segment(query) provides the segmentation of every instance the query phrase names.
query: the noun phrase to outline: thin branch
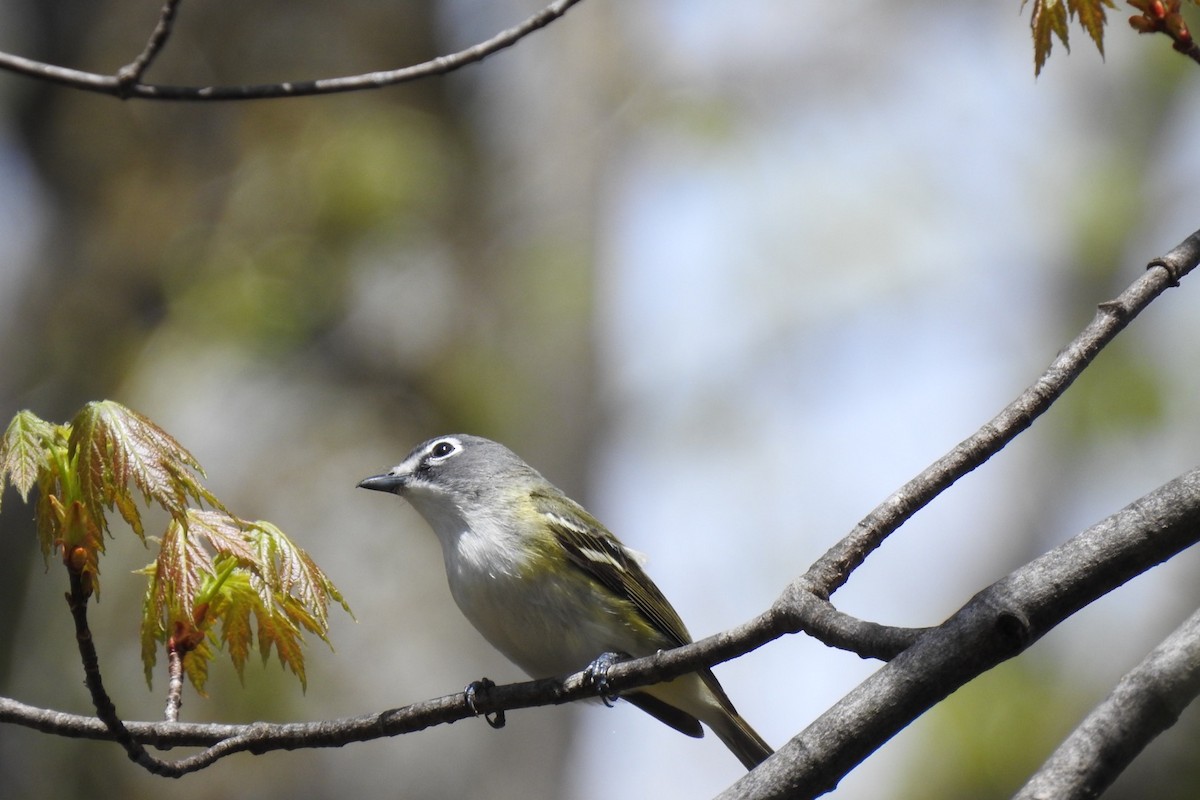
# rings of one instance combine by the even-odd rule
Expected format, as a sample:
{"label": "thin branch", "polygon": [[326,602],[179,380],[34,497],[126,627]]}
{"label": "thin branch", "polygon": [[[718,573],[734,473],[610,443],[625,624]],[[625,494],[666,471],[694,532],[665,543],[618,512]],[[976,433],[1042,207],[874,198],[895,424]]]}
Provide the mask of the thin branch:
{"label": "thin branch", "polygon": [[87,604],[92,591],[86,584],[86,577],[79,570],[69,569],[70,591],[66,596],[75,626],[77,643],[88,689],[99,720],[104,724],[113,737],[124,749],[131,760],[154,774],[167,774],[163,769],[166,765],[149,754],[141,744],[135,741],[118,714],[114,704],[104,688],[97,654],[87,618]]}
{"label": "thin branch", "polygon": [[179,712],[182,705],[182,696],[184,679],[183,656],[175,642],[175,637],[170,637],[168,644],[168,689],[164,715],[167,722],[177,722],[179,718]]}
{"label": "thin branch", "polygon": [[1200,231],[1196,232],[1166,255],[1150,262],[1148,270],[1114,300],[1100,304],[1093,321],[1058,355],[1044,373],[1033,384],[989,422],[895,492],[863,519],[851,532],[815,562],[798,582],[798,590],[809,591],[826,599],[849,579],[850,574],[895,530],[948,487],[996,454],[1053,404],[1107,344],[1161,293],[1174,286],[1200,262]]}
{"label": "thin branch", "polygon": [[1082,800],[1098,797],[1154,738],[1175,724],[1180,714],[1200,693],[1200,614],[1198,610],[1119,682],[1110,696],[1094,709],[1015,796],[1013,800]]}
{"label": "thin branch", "polygon": [[123,82],[122,78],[62,67],[11,54],[0,52],[0,68],[77,89],[125,98],[184,101],[223,101],[310,96],[381,88],[437,75],[444,75],[485,58],[512,45],[562,16],[581,0],[556,0],[551,4],[516,26],[464,50],[404,68],[344,77],[258,85],[196,87]]}
{"label": "thin branch", "polygon": [[181,0],[167,0],[160,12],[160,17],[143,50],[133,61],[118,70],[117,75],[118,84],[126,92],[141,82],[141,78],[165,45],[170,36],[174,20]]}
{"label": "thin branch", "polygon": [[911,628],[887,626],[859,619],[836,609],[830,602],[802,589],[794,582],[776,602],[773,610],[780,618],[792,620],[795,629],[788,632],[803,631],[826,645],[854,653],[865,659],[891,660],[916,642],[929,628]]}
{"label": "thin branch", "polygon": [[921,637],[918,642],[876,672],[753,771],[719,796],[719,800],[815,797],[833,789],[845,775],[907,725],[958,688],[999,663],[1016,656],[1071,615],[1122,584],[1200,541],[1200,468],[1171,481],[980,592],[944,623]]}

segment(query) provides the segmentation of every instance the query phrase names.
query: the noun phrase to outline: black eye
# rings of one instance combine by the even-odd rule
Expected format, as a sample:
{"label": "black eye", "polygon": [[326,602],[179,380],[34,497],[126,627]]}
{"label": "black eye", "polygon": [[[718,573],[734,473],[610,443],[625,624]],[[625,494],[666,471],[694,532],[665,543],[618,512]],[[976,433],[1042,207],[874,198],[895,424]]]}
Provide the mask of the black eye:
{"label": "black eye", "polygon": [[440,459],[448,457],[457,451],[457,447],[453,442],[447,441],[439,441],[431,448],[430,453],[431,457]]}

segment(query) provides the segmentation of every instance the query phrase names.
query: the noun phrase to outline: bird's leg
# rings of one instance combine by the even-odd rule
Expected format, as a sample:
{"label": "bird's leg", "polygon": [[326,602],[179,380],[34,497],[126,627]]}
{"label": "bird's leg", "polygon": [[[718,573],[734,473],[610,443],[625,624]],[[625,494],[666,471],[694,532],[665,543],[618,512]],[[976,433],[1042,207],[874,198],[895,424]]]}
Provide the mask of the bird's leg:
{"label": "bird's leg", "polygon": [[606,706],[611,707],[613,702],[618,699],[618,695],[610,690],[607,675],[610,668],[617,663],[628,658],[627,655],[615,652],[606,652],[599,656],[584,669],[584,679],[590,683]]}
{"label": "bird's leg", "polygon": [[[476,698],[485,696],[496,684],[488,678],[484,677],[467,685],[464,690],[464,699],[471,712],[477,716],[481,714],[476,705]],[[503,728],[506,723],[505,712],[501,709],[490,714],[486,713],[482,714],[488,725],[495,729]]]}

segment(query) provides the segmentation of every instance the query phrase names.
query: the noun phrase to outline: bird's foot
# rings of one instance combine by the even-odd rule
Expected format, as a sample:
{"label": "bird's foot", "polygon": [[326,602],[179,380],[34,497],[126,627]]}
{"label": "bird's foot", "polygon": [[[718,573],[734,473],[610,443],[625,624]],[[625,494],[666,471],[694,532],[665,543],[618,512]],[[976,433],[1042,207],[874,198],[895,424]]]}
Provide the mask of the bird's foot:
{"label": "bird's foot", "polygon": [[489,692],[496,684],[491,680],[485,677],[467,684],[464,690],[464,699],[471,712],[477,716],[483,716],[488,725],[495,729],[503,728],[506,724],[505,713],[503,709],[490,713],[481,713],[477,707],[477,699],[484,699]]}
{"label": "bird's foot", "polygon": [[607,674],[612,666],[627,658],[624,654],[613,652],[606,652],[599,656],[585,668],[584,673],[585,680],[589,682],[605,705],[609,707],[618,699],[618,695],[610,689]]}

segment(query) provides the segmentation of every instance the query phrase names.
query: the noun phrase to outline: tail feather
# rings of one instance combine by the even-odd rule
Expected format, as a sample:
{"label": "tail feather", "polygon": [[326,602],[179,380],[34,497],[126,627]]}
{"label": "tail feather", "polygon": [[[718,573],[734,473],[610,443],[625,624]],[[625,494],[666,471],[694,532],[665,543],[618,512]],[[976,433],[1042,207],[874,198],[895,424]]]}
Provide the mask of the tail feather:
{"label": "tail feather", "polygon": [[775,752],[766,742],[740,715],[734,711],[725,715],[709,720],[709,725],[715,734],[742,763],[748,770],[752,770]]}
{"label": "tail feather", "polygon": [[651,685],[622,697],[666,724],[687,735],[695,737],[704,736],[699,722],[706,724],[749,771],[773,754],[773,750],[766,742],[738,713],[711,671],[706,669],[660,684]]}

